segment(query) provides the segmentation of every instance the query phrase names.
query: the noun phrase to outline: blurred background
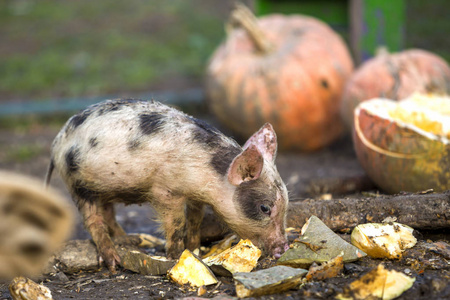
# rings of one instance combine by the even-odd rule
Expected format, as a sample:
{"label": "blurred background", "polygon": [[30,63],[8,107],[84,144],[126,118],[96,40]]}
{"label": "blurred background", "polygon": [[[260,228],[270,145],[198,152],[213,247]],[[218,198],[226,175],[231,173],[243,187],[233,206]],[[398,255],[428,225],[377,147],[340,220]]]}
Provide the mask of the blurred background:
{"label": "blurred background", "polygon": [[[40,101],[49,99],[78,98],[76,109],[84,107],[85,103],[77,106],[84,98],[118,96],[138,96],[163,91],[173,92],[190,90],[190,97],[200,99],[204,72],[208,59],[214,50],[225,37],[224,24],[235,1],[178,0],[166,1],[139,0],[131,1],[97,0],[62,1],[52,0],[2,0],[0,4],[0,101],[3,105],[1,111],[2,115],[15,113],[19,107],[4,106],[6,102],[29,101]],[[376,0],[281,0],[242,1],[253,9],[257,15],[279,12],[288,14],[299,13],[315,16],[331,25],[347,42],[356,64],[372,56],[377,46],[384,45],[391,51],[415,47],[432,51],[450,61],[450,22],[448,18],[450,11],[447,1],[395,0],[388,1]],[[40,110],[34,105],[21,105],[20,110]]]}
{"label": "blurred background", "polygon": [[[204,79],[208,61],[214,51],[226,37],[224,26],[236,1],[179,0],[163,1],[146,0],[122,1],[113,0],[79,1],[35,0],[1,0],[0,5],[0,167],[43,178],[49,159],[51,141],[69,116],[88,105],[107,98],[126,97],[154,98],[179,105],[187,104],[183,108],[195,116],[202,114],[201,118],[214,119],[205,106]],[[378,46],[385,46],[392,52],[415,47],[431,51],[450,62],[450,8],[446,0],[423,1],[419,0],[246,0],[242,2],[253,10],[258,17],[273,13],[310,15],[326,22],[343,38],[350,51],[356,67],[374,55]],[[351,143],[346,143],[349,160],[342,161],[343,170],[351,176],[349,163],[358,174],[362,172],[353,154]],[[324,169],[326,164],[310,167],[322,175],[334,173]],[[308,171],[299,177],[309,180],[312,173]],[[331,161],[336,161],[336,152],[330,152]],[[317,162],[328,161],[319,155]],[[56,180],[56,185],[62,187],[62,183]],[[311,161],[311,157],[306,157],[305,162]]]}
{"label": "blurred background", "polygon": [[[55,0],[2,0],[0,4],[0,168],[9,169],[43,178],[49,159],[51,141],[69,116],[88,105],[107,98],[124,97],[154,98],[181,106],[195,117],[202,113],[202,118],[213,118],[205,106],[204,77],[209,58],[226,37],[224,26],[236,1],[178,0],[165,1],[143,0],[128,1],[106,0],[59,1]],[[356,67],[374,55],[378,46],[385,46],[392,52],[410,48],[427,49],[450,62],[450,8],[446,0],[423,1],[419,0],[247,0],[242,2],[260,16],[274,13],[310,15],[326,22],[343,38],[350,51]],[[353,146],[347,144],[351,155]]]}

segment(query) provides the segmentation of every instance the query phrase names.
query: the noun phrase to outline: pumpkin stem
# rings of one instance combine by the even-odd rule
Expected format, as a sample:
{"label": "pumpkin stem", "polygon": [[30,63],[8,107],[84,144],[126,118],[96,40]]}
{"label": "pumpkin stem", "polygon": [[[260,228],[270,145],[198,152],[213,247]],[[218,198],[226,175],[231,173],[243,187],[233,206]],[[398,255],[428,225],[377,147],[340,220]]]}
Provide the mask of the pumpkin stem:
{"label": "pumpkin stem", "polygon": [[236,3],[236,7],[231,13],[226,29],[227,32],[231,32],[231,29],[237,27],[242,27],[247,33],[250,38],[253,42],[258,52],[262,54],[268,54],[274,50],[274,46],[267,38],[264,32],[262,31],[257,22],[257,19],[248,7],[240,3]]}
{"label": "pumpkin stem", "polygon": [[387,46],[383,45],[384,46],[378,46],[375,50],[375,57],[387,56],[390,55],[389,51]]}

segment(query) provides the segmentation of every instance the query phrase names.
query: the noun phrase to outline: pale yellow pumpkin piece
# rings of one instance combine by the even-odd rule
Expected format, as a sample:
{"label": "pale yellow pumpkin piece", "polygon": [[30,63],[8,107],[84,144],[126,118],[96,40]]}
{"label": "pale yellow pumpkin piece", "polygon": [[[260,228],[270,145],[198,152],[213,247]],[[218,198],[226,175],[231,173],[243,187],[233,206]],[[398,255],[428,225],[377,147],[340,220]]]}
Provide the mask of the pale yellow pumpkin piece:
{"label": "pale yellow pumpkin piece", "polygon": [[374,223],[362,224],[355,227],[351,235],[351,240],[352,244],[360,249],[373,258],[388,258],[390,259],[401,258],[404,250],[413,247],[417,241],[413,234],[413,228],[399,223],[394,222],[392,223]]}
{"label": "pale yellow pumpkin piece", "polygon": [[258,260],[261,255],[261,250],[254,246],[250,240],[246,239],[247,240],[242,240],[236,245],[232,247],[227,249],[220,253],[216,255],[208,257],[202,260],[217,274],[223,276],[230,276],[237,272],[249,272],[255,268],[257,264]]}
{"label": "pale yellow pumpkin piece", "polygon": [[182,254],[178,262],[168,273],[168,277],[175,282],[181,285],[188,284],[193,287],[198,287],[206,285],[216,284],[218,282],[212,271],[196,256],[190,251],[187,248]]}
{"label": "pale yellow pumpkin piece", "polygon": [[345,289],[343,294],[336,295],[336,299],[343,300],[347,300],[354,299],[352,300],[367,299],[379,299],[388,300],[396,298],[411,287],[416,280],[404,274],[393,270],[390,271],[385,269],[381,263],[377,268],[371,271],[352,283]]}

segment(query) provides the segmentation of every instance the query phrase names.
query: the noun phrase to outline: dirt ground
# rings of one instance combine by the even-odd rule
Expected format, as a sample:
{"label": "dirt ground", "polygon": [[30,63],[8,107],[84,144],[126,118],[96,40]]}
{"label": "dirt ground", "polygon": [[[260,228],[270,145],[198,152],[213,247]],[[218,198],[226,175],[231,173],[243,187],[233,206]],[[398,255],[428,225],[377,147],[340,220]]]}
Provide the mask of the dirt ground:
{"label": "dirt ground", "polygon": [[[339,293],[351,282],[382,262],[388,269],[394,269],[416,278],[414,286],[397,299],[450,299],[450,267],[448,259],[426,250],[428,243],[443,240],[450,243],[450,233],[441,230],[434,232],[421,232],[417,234],[419,241],[417,246],[407,251],[401,260],[393,261],[366,258],[352,263],[345,264],[344,273],[336,278],[302,284],[299,288],[280,294],[265,296],[259,299],[325,299],[332,298]],[[291,201],[300,201],[307,198],[318,198],[329,192],[333,198],[346,197],[363,197],[360,193],[342,188],[344,181],[357,180],[362,191],[378,192],[365,176],[355,157],[350,138],[343,138],[328,148],[312,154],[279,153],[277,160],[278,170],[289,188]],[[170,299],[197,296],[197,291],[170,282],[165,276],[145,276],[121,269],[113,276],[105,269],[95,271],[72,274],[59,273],[51,276],[46,276],[36,279],[51,289],[54,299]],[[35,124],[24,129],[16,130],[0,129],[0,169],[11,170],[43,179],[49,160],[50,145],[59,128],[40,124]],[[153,213],[152,208],[145,206],[118,206],[118,219],[128,233],[141,232],[159,235],[157,223],[152,218]],[[208,287],[204,298],[231,299],[237,296],[232,278],[219,277],[220,284]],[[90,237],[78,222],[73,234],[72,239],[86,239]],[[64,193],[69,201],[68,193],[59,177],[54,175],[51,184]],[[0,282],[0,299],[11,299],[8,289],[9,282]],[[270,266],[275,262],[267,258],[260,261],[259,268]],[[349,241],[351,236],[342,233],[343,238]]]}

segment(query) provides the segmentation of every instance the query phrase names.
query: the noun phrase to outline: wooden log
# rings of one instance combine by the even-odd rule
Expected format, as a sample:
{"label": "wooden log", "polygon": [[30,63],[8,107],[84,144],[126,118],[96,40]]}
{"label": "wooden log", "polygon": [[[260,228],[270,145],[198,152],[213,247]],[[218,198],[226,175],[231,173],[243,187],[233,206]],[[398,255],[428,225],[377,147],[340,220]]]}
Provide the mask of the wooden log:
{"label": "wooden log", "polygon": [[301,227],[311,215],[315,215],[320,219],[330,228],[335,231],[354,227],[359,224],[374,222],[381,222],[388,217],[396,219],[396,222],[404,224],[416,229],[434,230],[450,227],[450,190],[443,193],[415,194],[358,198],[348,198],[328,200],[313,200],[309,199],[297,202],[290,202],[289,207],[287,221],[289,227]]}
{"label": "wooden log", "polygon": [[[303,201],[298,201],[290,202],[288,211],[287,222],[288,227],[302,228],[307,219],[314,215],[320,219],[331,229],[335,231],[345,230],[356,226],[360,224],[372,222],[381,222],[389,217],[399,223],[407,225],[418,230],[434,230],[450,228],[450,190],[443,193],[414,194],[396,195],[392,196],[386,195],[381,195],[377,197],[353,198],[341,198],[329,200],[319,200],[307,199]],[[230,231],[223,223],[219,223],[216,216],[210,210],[205,216],[202,224],[201,233],[203,242],[211,242],[222,238]]]}

